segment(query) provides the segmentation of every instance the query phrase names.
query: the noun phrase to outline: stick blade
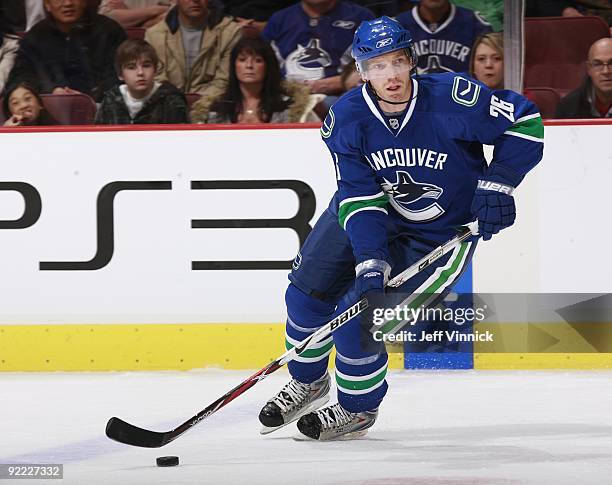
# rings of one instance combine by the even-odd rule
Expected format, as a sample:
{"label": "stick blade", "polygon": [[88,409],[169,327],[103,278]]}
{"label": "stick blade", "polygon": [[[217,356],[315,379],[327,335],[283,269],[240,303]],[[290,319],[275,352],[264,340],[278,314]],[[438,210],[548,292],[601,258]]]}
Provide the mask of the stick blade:
{"label": "stick blade", "polygon": [[107,437],[121,443],[139,447],[154,448],[158,448],[163,446],[168,442],[166,438],[166,433],[152,431],[137,427],[116,417],[112,417],[108,422],[106,428],[106,433]]}

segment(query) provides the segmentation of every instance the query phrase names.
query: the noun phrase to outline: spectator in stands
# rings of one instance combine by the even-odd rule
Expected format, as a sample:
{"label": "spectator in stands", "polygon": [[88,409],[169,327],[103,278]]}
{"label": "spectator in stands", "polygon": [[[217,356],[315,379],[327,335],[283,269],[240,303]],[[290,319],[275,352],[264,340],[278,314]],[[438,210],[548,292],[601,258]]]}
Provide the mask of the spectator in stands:
{"label": "spectator in stands", "polygon": [[321,120],[311,111],[312,105],[308,89],[300,83],[281,81],[279,63],[270,45],[260,37],[245,37],[238,42],[232,50],[230,60],[229,84],[225,93],[218,97],[203,97],[195,103],[191,114],[192,122],[205,123],[297,123]]}
{"label": "spectator in stands", "polygon": [[599,16],[603,18],[609,26],[612,26],[612,2],[609,0],[528,0],[526,3],[526,17],[548,17],[553,16],[576,17],[587,15],[592,16]]}
{"label": "spectator in stands", "polygon": [[99,10],[100,14],[106,15],[118,22],[124,28],[138,27],[147,28],[152,26],[163,20],[170,7],[170,1],[150,0],[102,0]]}
{"label": "spectator in stands", "polygon": [[352,0],[353,2],[366,8],[373,12],[376,17],[384,15],[394,17],[404,10],[403,4],[407,3],[406,1],[396,0]]}
{"label": "spectator in stands", "polygon": [[18,37],[13,32],[11,27],[7,24],[4,12],[0,9],[0,94],[1,94],[6,84],[10,72],[13,67],[17,50],[18,50]]}
{"label": "spectator in stands", "polygon": [[503,30],[504,4],[504,0],[453,0],[453,4],[472,10],[484,20],[490,24],[494,32],[498,32]]}
{"label": "spectator in stands", "polygon": [[303,0],[299,3],[286,8],[272,15],[264,30],[263,35],[273,46],[282,64],[283,74],[287,79],[304,82],[312,93],[331,95],[341,94],[342,90],[340,75],[343,66],[352,61],[350,50],[355,29],[362,21],[375,18],[371,11],[347,1],[341,0]]}
{"label": "spectator in stands", "polygon": [[587,66],[587,76],[582,86],[570,93],[559,102],[556,112],[556,118],[612,118],[612,38],[604,38],[597,41],[589,48]]}
{"label": "spectator in stands", "polygon": [[4,94],[2,109],[6,119],[4,127],[30,126],[47,125],[55,125],[59,123],[46,111],[40,95],[38,91],[32,86],[25,82],[10,86]]}
{"label": "spectator in stands", "polygon": [[355,62],[348,64],[343,68],[341,75],[341,82],[343,89],[343,91],[347,91],[363,84],[363,81],[359,73],[356,68]]}
{"label": "spectator in stands", "polygon": [[170,10],[164,21],[147,30],[145,38],[156,50],[161,62],[161,69],[156,77],[158,81],[168,80],[185,93],[196,93],[208,96],[218,96],[227,89],[230,51],[240,37],[240,26],[230,18],[222,16],[222,6],[215,0],[177,0],[177,5]]}
{"label": "spectator in stands", "polygon": [[41,85],[41,93],[85,93],[99,101],[105,91],[118,83],[113,66],[113,61],[117,46],[126,38],[126,34],[118,24],[112,20],[97,14],[87,5],[87,0],[43,0],[49,17],[38,23],[25,35],[21,41],[14,67],[10,76],[10,83],[26,81],[34,85]]}
{"label": "spectator in stands", "polygon": [[243,27],[252,28],[261,33],[265,27],[266,23],[272,14],[297,2],[299,0],[223,0],[226,13],[234,17]]}
{"label": "spectator in stands", "polygon": [[119,77],[124,83],[111,89],[105,94],[95,120],[96,124],[161,124],[188,123],[187,104],[184,94],[167,81],[159,82],[154,80],[159,64],[159,60],[155,49],[144,40],[128,39],[120,45],[117,51],[115,66]]}
{"label": "spectator in stands", "polygon": [[413,37],[415,49],[418,56],[417,70],[419,74],[441,72],[464,72],[469,70],[470,52],[476,38],[492,31],[491,26],[472,11],[464,8],[453,5],[447,0],[421,0],[419,6],[397,16],[397,20],[410,31]]}
{"label": "spectator in stands", "polygon": [[470,75],[474,78],[480,81],[492,89],[503,89],[504,85],[503,48],[503,37],[501,33],[490,33],[479,37],[474,44],[470,61]]}

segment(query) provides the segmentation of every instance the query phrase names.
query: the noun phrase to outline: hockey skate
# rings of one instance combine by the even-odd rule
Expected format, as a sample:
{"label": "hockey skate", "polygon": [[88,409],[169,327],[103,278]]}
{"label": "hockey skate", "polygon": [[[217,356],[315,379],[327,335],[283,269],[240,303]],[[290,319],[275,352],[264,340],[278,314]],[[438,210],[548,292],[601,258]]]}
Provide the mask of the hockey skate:
{"label": "hockey skate", "polygon": [[[370,411],[356,413],[348,412],[337,403],[335,404],[303,416],[298,421],[297,426],[300,432],[308,438],[321,441],[353,439],[360,437],[366,434],[368,429],[374,424],[378,413],[377,409]],[[296,437],[298,441],[302,437]]]}
{"label": "hockey skate", "polygon": [[329,399],[330,383],[330,378],[327,372],[320,379],[309,384],[305,384],[293,379],[280,390],[275,396],[270,399],[262,409],[259,415],[259,419],[263,426],[260,431],[261,434],[268,434],[295,421],[304,415],[317,409],[327,403]]}

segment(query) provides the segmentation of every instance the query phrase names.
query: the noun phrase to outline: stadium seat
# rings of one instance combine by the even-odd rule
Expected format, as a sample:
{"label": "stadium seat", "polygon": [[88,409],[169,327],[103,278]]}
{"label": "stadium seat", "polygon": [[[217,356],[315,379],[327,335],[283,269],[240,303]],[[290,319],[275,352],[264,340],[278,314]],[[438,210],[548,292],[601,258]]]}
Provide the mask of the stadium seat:
{"label": "stadium seat", "polygon": [[542,88],[529,88],[528,93],[524,93],[538,106],[541,115],[543,119],[554,118],[556,107],[561,98],[558,92],[551,88],[540,87]]}
{"label": "stadium seat", "polygon": [[[96,105],[93,99],[87,95],[83,94],[65,94],[61,95],[43,94],[42,97],[43,103],[48,112],[62,125],[86,125],[93,124],[96,113]],[[4,123],[6,119],[0,109],[0,123]],[[3,100],[0,99],[0,106]]]}
{"label": "stadium seat", "polygon": [[580,85],[586,73],[586,61],[589,48],[595,41],[601,38],[610,36],[609,28],[603,19],[599,17],[544,17],[540,18],[526,18],[525,23],[525,65],[524,88],[545,87],[552,88],[563,96]]}
{"label": "stadium seat", "polygon": [[143,40],[145,36],[145,33],[146,29],[142,28],[134,27],[130,27],[124,29],[128,37],[128,38],[132,39]]}

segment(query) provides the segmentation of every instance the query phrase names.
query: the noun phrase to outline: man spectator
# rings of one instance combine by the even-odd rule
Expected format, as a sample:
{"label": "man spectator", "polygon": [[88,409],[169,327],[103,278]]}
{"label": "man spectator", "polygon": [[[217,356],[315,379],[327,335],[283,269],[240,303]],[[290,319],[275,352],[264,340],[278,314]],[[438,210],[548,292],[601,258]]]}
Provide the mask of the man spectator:
{"label": "man spectator", "polygon": [[161,68],[155,78],[159,81],[169,81],[185,93],[195,93],[215,97],[225,92],[228,83],[230,51],[240,37],[241,27],[229,17],[223,17],[221,4],[215,0],[177,0],[176,6],[171,9],[164,20],[146,31],[145,38],[156,50],[160,60]]}
{"label": "man spectator", "polygon": [[302,81],[309,85],[311,93],[331,95],[342,93],[340,74],[342,67],[350,61],[349,51],[352,44],[354,31],[361,21],[373,19],[374,15],[368,9],[343,0],[303,0],[299,3],[286,8],[272,15],[263,32],[263,36],[270,41],[278,56],[285,77],[290,80]]}
{"label": "man spectator", "polygon": [[601,16],[612,29],[612,2],[609,0],[528,0],[526,3],[526,17],[537,17],[560,16],[568,17],[593,16]]}
{"label": "man spectator", "polygon": [[447,0],[422,0],[418,6],[397,16],[397,20],[412,33],[416,52],[419,58],[417,69],[420,74],[440,72],[463,72],[468,71],[471,51],[473,44],[478,37],[492,31],[491,26],[475,12],[452,4]]}
{"label": "man spectator", "polygon": [[557,106],[556,118],[612,118],[612,38],[603,38],[596,41],[589,49],[587,65],[587,76],[583,85],[563,98]]}
{"label": "man spectator", "polygon": [[504,4],[504,0],[452,0],[454,4],[471,10],[475,12],[491,25],[494,32],[499,32],[503,30]]}
{"label": "man spectator", "polygon": [[267,22],[271,15],[280,10],[298,2],[300,0],[223,0],[226,13],[232,16],[244,27],[250,27],[255,29],[259,32],[262,32]]}
{"label": "man spectator", "polygon": [[97,14],[88,7],[88,0],[43,0],[48,17],[36,24],[22,39],[8,83],[24,81],[39,86],[42,93],[63,94],[68,93],[85,93],[99,101],[105,91],[118,83],[114,68],[114,58],[117,47],[127,36],[120,26],[112,20]]}
{"label": "man spectator", "polygon": [[108,16],[116,21],[124,28],[140,27],[147,28],[152,26],[163,20],[170,7],[169,0],[165,2],[158,0],[102,0],[98,13]]}

